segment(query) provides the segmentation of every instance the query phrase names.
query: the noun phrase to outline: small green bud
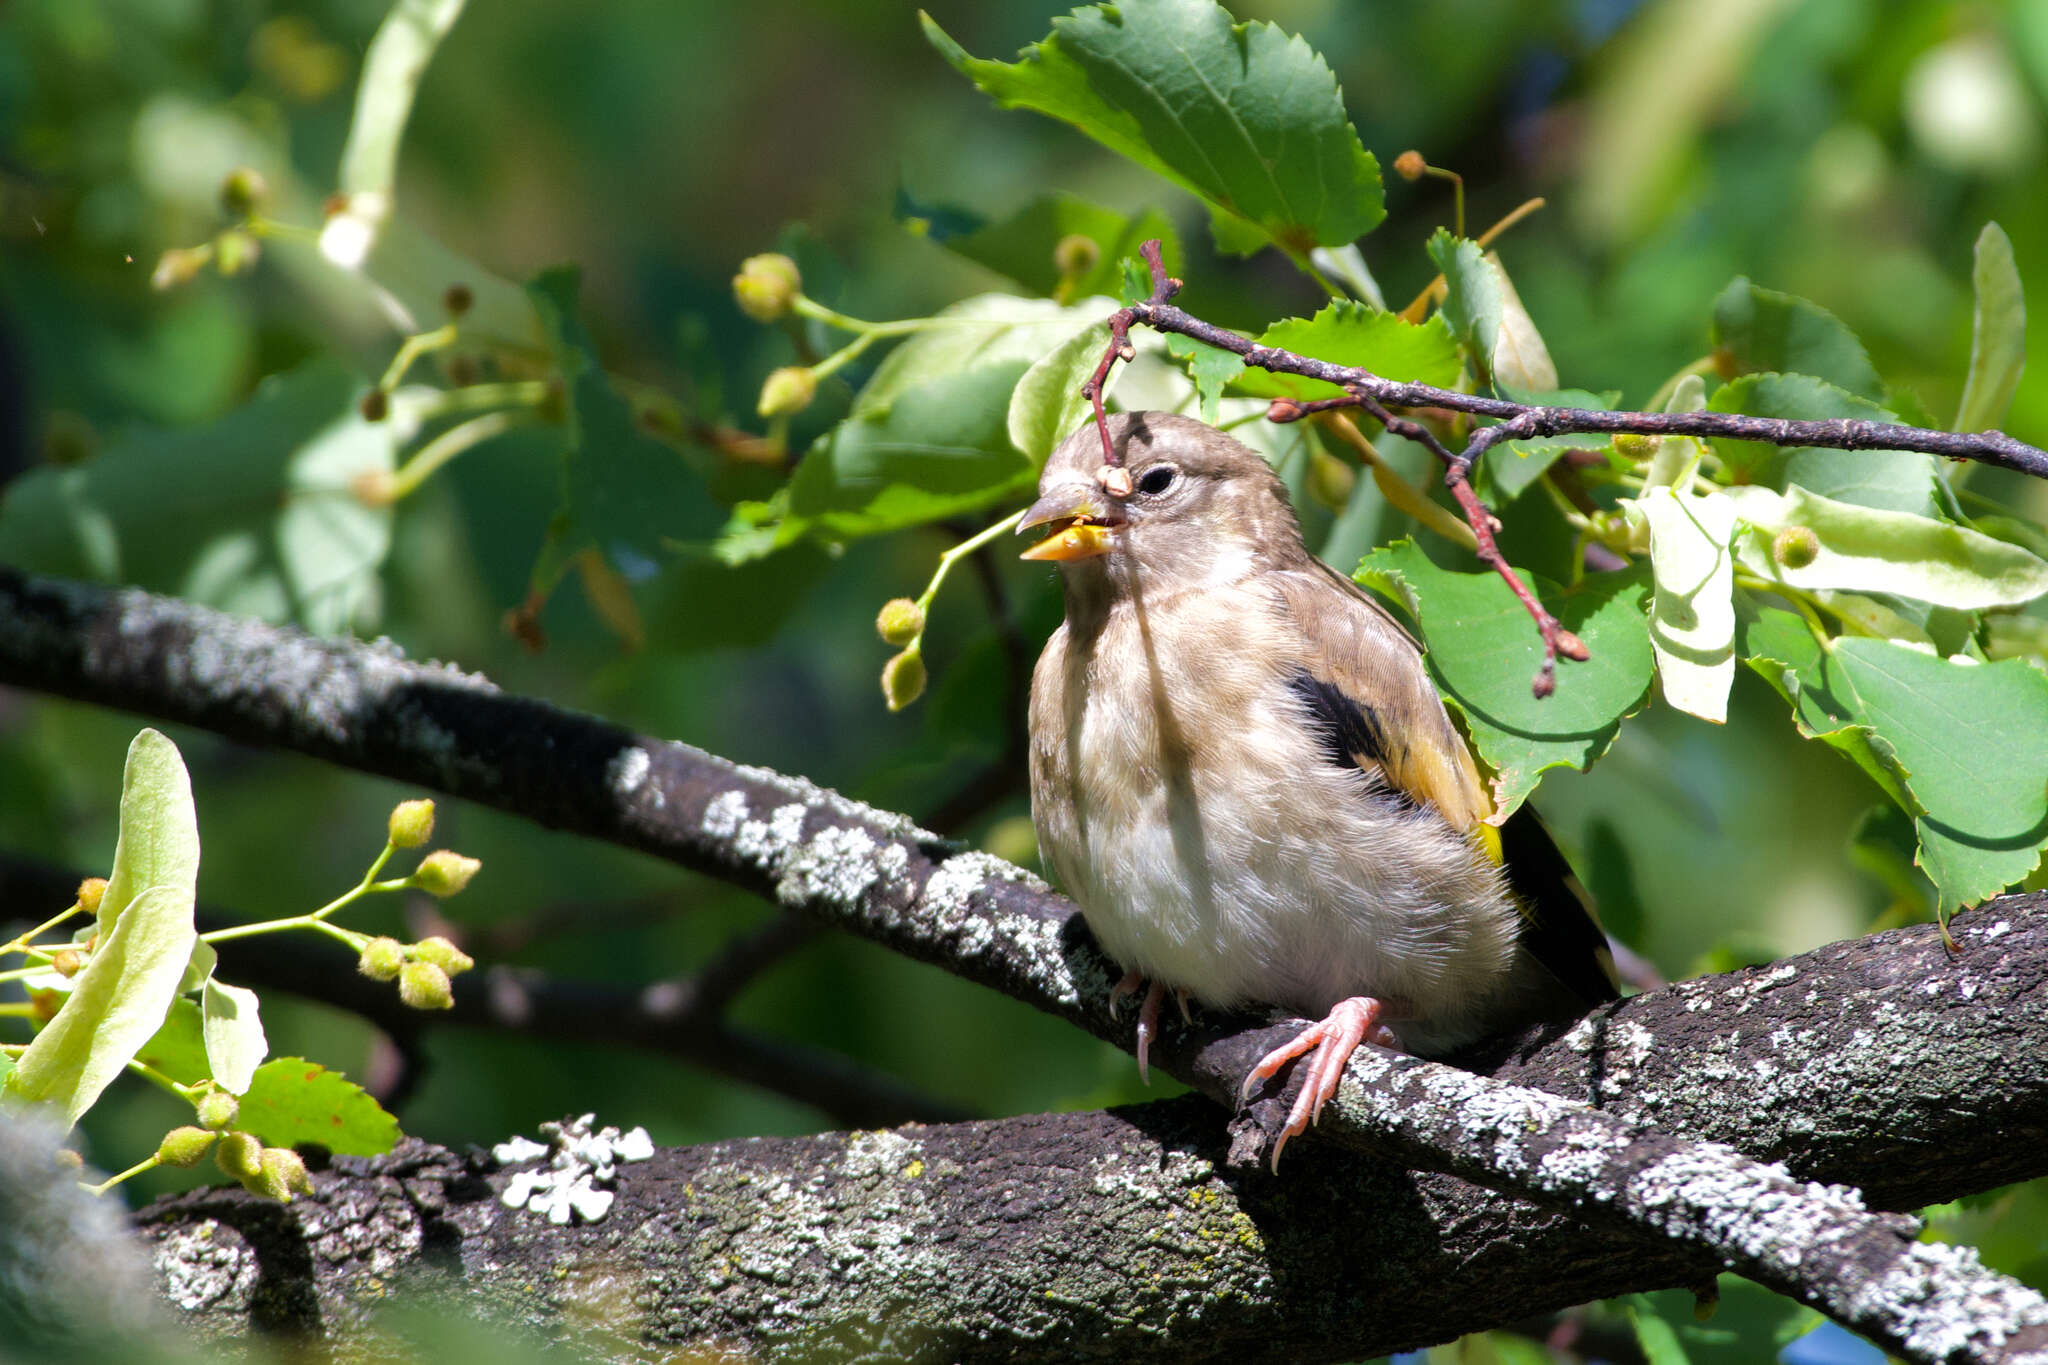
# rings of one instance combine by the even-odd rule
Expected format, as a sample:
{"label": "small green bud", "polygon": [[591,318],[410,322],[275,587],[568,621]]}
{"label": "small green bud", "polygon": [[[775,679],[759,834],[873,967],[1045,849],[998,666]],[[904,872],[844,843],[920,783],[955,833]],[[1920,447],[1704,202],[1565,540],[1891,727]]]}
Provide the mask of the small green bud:
{"label": "small green bud", "polygon": [[76,898],[81,909],[90,914],[98,914],[108,883],[105,878],[91,877],[83,880],[77,889]]}
{"label": "small green bud", "polygon": [[742,311],[759,322],[770,323],[783,317],[801,290],[801,274],[793,259],[778,252],[752,256],[743,261],[733,281],[735,300]]}
{"label": "small green bud", "polygon": [[758,414],[764,418],[793,415],[809,406],[816,394],[817,382],[814,372],[808,367],[790,366],[776,369],[764,381],[757,405]]}
{"label": "small green bud", "polygon": [[886,703],[891,711],[900,711],[918,699],[924,690],[927,682],[927,670],[920,654],[906,650],[890,658],[882,673],[882,688]]}
{"label": "small green bud", "polygon": [[391,470],[369,469],[360,472],[351,479],[349,487],[351,495],[367,507],[378,508],[389,506],[397,499],[397,481]]}
{"label": "small green bud", "polygon": [[403,947],[395,938],[381,936],[370,939],[361,952],[358,963],[358,972],[372,980],[387,981],[397,977],[406,959]]}
{"label": "small green bud", "polygon": [[215,1163],[224,1173],[239,1181],[246,1181],[258,1175],[261,1170],[262,1144],[255,1136],[245,1131],[226,1133],[215,1150]]}
{"label": "small green bud", "polygon": [[1612,448],[1619,457],[1632,462],[1639,463],[1652,459],[1661,448],[1661,439],[1650,435],[1641,433],[1616,433],[1612,438]]}
{"label": "small green bud", "polygon": [[1410,149],[1398,155],[1394,163],[1394,169],[1403,179],[1412,182],[1419,180],[1428,170],[1428,162],[1418,150]]}
{"label": "small green bud", "polygon": [[884,643],[900,648],[909,644],[922,633],[925,623],[925,614],[917,603],[907,598],[895,598],[886,603],[877,617],[878,634]]}
{"label": "small green bud", "polygon": [[1814,530],[1803,526],[1787,526],[1778,532],[1772,542],[1772,557],[1780,566],[1790,569],[1802,569],[1812,564],[1818,556],[1820,543]]}
{"label": "small green bud", "polygon": [[453,1008],[452,984],[446,971],[438,965],[423,961],[409,961],[403,965],[399,975],[399,994],[402,1002],[409,1007],[424,1010]]}
{"label": "small green bud", "polygon": [[284,1169],[272,1161],[271,1152],[281,1149],[261,1149],[256,1167],[252,1173],[241,1178],[242,1186],[252,1194],[282,1202],[290,1202],[291,1194]]}
{"label": "small green bud", "polygon": [[82,1170],[84,1165],[82,1155],[75,1150],[67,1147],[58,1147],[52,1155],[54,1161],[58,1166],[73,1171]]}
{"label": "small green bud", "polygon": [[65,978],[75,977],[83,968],[84,959],[75,948],[61,948],[52,955],[50,964],[53,970]]}
{"label": "small green bud", "polygon": [[433,852],[424,859],[409,880],[409,885],[439,898],[446,898],[462,892],[481,866],[480,861],[444,849]]}
{"label": "small green bud", "polygon": [[1347,507],[1356,484],[1357,474],[1353,467],[1326,451],[1316,450],[1312,455],[1308,475],[1308,491],[1315,500],[1332,511],[1341,512]]}
{"label": "small green bud", "polygon": [[230,171],[222,182],[220,190],[221,203],[225,212],[234,218],[244,218],[257,211],[267,201],[269,193],[266,178],[252,167],[242,166]]}
{"label": "small green bud", "polygon": [[1069,234],[1058,240],[1053,251],[1053,259],[1056,269],[1063,278],[1072,278],[1084,275],[1096,268],[1101,259],[1101,247],[1094,239],[1083,234]]}
{"label": "small green bud", "polygon": [[208,1130],[219,1131],[232,1127],[239,1117],[239,1102],[235,1096],[220,1090],[212,1090],[201,1097],[196,1106],[196,1115],[200,1126]]}
{"label": "small green bud", "polygon": [[445,288],[443,296],[443,306],[451,319],[460,319],[473,307],[474,299],[473,291],[466,284],[454,283]]}
{"label": "small green bud", "polygon": [[375,423],[383,421],[389,415],[389,395],[381,388],[372,388],[365,393],[359,403],[359,413],[365,421]]}
{"label": "small green bud", "polygon": [[414,799],[399,803],[392,811],[388,823],[388,835],[391,845],[396,848],[412,848],[424,845],[433,834],[435,809],[433,801],[429,799]]}
{"label": "small green bud", "polygon": [[199,1127],[183,1126],[173,1129],[164,1136],[155,1155],[162,1164],[183,1168],[194,1167],[217,1139],[218,1134]]}
{"label": "small green bud", "polygon": [[272,1147],[263,1149],[261,1159],[263,1192],[288,1203],[292,1193],[311,1194],[313,1189],[309,1172],[303,1159],[296,1151],[288,1148]]}
{"label": "small green bud", "polygon": [[462,951],[450,940],[442,936],[431,936],[412,945],[410,955],[415,960],[432,964],[440,968],[450,977],[471,970],[475,965],[474,959]]}
{"label": "small green bud", "polygon": [[254,235],[240,228],[233,228],[222,232],[215,239],[215,263],[222,276],[235,276],[253,267],[261,253],[261,244]]}

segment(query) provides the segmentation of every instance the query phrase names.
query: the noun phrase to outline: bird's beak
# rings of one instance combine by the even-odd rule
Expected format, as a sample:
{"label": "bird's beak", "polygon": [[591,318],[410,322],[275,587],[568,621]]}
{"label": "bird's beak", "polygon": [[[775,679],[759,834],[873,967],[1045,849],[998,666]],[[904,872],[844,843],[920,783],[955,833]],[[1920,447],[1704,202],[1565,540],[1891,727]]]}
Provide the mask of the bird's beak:
{"label": "bird's beak", "polygon": [[1053,523],[1065,523],[1059,530],[1021,553],[1026,560],[1069,562],[1107,555],[1114,548],[1107,510],[1097,491],[1083,486],[1071,485],[1054,489],[1027,509],[1017,528],[1019,534]]}

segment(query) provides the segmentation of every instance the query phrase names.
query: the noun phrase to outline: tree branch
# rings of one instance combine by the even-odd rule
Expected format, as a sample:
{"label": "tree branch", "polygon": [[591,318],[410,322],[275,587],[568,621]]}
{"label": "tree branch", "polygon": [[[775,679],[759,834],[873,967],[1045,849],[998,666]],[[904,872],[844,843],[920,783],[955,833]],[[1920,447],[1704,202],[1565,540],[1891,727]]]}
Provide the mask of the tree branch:
{"label": "tree branch", "polygon": [[[984,854],[952,852],[904,821],[802,782],[497,692],[484,680],[407,662],[392,647],[317,640],[167,599],[0,572],[0,680],[122,706],[419,783],[647,851],[770,894],[780,902],[1025,1001],[1123,1046],[1130,1040],[1107,1006],[1115,971],[1094,948],[1072,907],[1022,872]],[[1983,1313],[1967,1327],[1944,1315],[1941,1329],[1965,1334],[1954,1350],[1928,1354],[1927,1300],[1856,1276],[1927,1277],[1928,1257],[1900,1239],[1901,1226],[1858,1211],[1842,1192],[1801,1190],[1787,1175],[1706,1143],[1633,1135],[1609,1115],[1428,1063],[1375,1056],[1356,1060],[1321,1137],[1399,1154],[1402,1161],[1468,1176],[1508,1193],[1575,1211],[1591,1225],[1677,1236],[1769,1284],[1819,1303],[1912,1359],[1999,1360],[2048,1331],[2048,1303],[1960,1258],[1940,1268],[1940,1283],[1967,1291]],[[1243,1019],[1206,1019],[1193,1030],[1169,1030],[1161,1060],[1180,1078],[1228,1105],[1251,1060],[1279,1037]],[[1804,1257],[1779,1238],[1819,1237],[1828,1252]],[[1595,1016],[1609,1029],[1637,1006],[1631,1001]],[[1879,1093],[1894,1083],[1890,1068],[1864,1078]],[[1776,1213],[1760,1221],[1748,1201],[1762,1197]],[[2010,1082],[1991,1094],[2019,1108]],[[2028,1042],[2042,1052],[2047,1029]]]}
{"label": "tree branch", "polygon": [[[1164,271],[1159,241],[1151,239],[1139,248],[1150,269],[1153,292],[1110,315],[1111,342],[1083,392],[1092,403],[1108,466],[1116,466],[1101,395],[1115,363],[1136,355],[1127,335],[1140,322],[1158,331],[1183,335],[1241,357],[1250,366],[1331,383],[1345,390],[1344,397],[1309,401],[1276,399],[1269,420],[1284,422],[1336,408],[1362,407],[1392,430],[1428,447],[1446,467],[1446,481],[1480,544],[1479,557],[1501,576],[1537,624],[1546,657],[1531,686],[1536,696],[1547,697],[1555,688],[1554,669],[1558,655],[1581,661],[1589,657],[1584,646],[1540,604],[1493,544],[1495,520],[1470,487],[1469,474],[1486,451],[1500,441],[1578,433],[1721,437],[1792,447],[1915,452],[1971,460],[2048,479],[2048,453],[1997,431],[1954,433],[1858,419],[1793,420],[1702,411],[1678,413],[1618,412],[1532,405],[1410,382],[1389,380],[1360,367],[1341,365],[1262,344],[1191,315],[1171,302],[1183,285]],[[1464,450],[1454,455],[1425,426],[1389,415],[1387,409],[1434,408],[1499,419],[1496,425],[1477,428]]]}

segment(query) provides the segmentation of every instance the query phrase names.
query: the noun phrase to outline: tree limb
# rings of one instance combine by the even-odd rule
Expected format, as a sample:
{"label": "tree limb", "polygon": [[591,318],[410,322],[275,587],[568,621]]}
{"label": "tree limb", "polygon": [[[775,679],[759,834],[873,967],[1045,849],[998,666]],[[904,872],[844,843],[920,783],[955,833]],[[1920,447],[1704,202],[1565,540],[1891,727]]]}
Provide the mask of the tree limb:
{"label": "tree limb", "polygon": [[[151,595],[0,572],[0,680],[126,707],[430,786],[643,850],[768,893],[780,902],[1025,1001],[1121,1045],[1128,1038],[1107,1007],[1114,971],[1095,949],[1072,906],[1020,871],[980,853],[953,853],[907,822],[802,782],[500,693],[484,680],[408,662],[392,647],[319,640]],[[1943,1269],[1942,1283],[1967,1289],[1980,1315],[1965,1327],[1943,1312],[1938,1331],[1965,1334],[1955,1349],[1929,1355],[1928,1292],[1881,1295],[1853,1275],[1913,1273],[1917,1262],[1899,1227],[1853,1208],[1840,1191],[1801,1191],[1787,1175],[1703,1143],[1632,1135],[1613,1117],[1411,1059],[1357,1059],[1323,1136],[1398,1153],[1402,1161],[1478,1179],[1509,1194],[1575,1210],[1594,1225],[1664,1232],[1836,1313],[1912,1359],[1997,1360],[2048,1336],[2048,1303],[1959,1259]],[[1239,1019],[1208,1020],[1162,1058],[1175,1075],[1227,1104],[1253,1056],[1278,1038]],[[1759,1224],[1747,1200],[1759,1197],[1803,1221]],[[1834,1254],[1804,1260],[1784,1236],[1821,1238]],[[1714,1179],[1669,1179],[1685,1162]],[[1596,1015],[1612,1025],[1634,1002]]]}

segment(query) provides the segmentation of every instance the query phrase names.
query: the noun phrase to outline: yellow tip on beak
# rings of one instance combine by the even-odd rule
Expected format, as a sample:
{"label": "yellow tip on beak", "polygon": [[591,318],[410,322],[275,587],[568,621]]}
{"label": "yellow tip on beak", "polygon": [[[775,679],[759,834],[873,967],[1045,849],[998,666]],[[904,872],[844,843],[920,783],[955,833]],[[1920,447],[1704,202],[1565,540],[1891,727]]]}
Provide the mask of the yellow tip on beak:
{"label": "yellow tip on beak", "polygon": [[1111,528],[1093,524],[1073,524],[1022,552],[1020,557],[1027,560],[1062,562],[1076,561],[1108,554],[1113,548]]}

